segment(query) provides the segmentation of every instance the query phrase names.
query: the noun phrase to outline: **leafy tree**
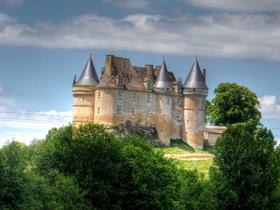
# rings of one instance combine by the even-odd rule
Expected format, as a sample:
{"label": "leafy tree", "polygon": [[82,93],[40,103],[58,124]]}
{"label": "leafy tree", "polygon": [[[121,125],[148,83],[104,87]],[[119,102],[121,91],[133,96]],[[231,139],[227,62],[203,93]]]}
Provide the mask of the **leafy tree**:
{"label": "leafy tree", "polygon": [[26,177],[24,171],[27,165],[27,147],[23,144],[16,142],[12,142],[12,143],[1,148],[0,153],[0,205],[1,209],[18,209],[18,205],[23,202],[23,197],[24,195],[22,186],[24,183]]}
{"label": "leafy tree", "polygon": [[40,176],[34,173],[30,173],[25,182],[23,186],[24,197],[23,198],[23,202],[19,204],[19,209],[24,210],[48,210],[52,209],[57,210],[85,210],[90,209],[89,205],[84,199],[84,194],[77,185],[72,177],[68,177],[52,169],[46,177]]}
{"label": "leafy tree", "polygon": [[[98,125],[88,124],[75,129],[70,126],[58,129],[54,129],[50,131],[45,142],[37,147],[38,152],[36,164],[38,173],[46,178],[52,169],[68,177],[73,177],[85,195],[84,197],[91,206],[91,208],[104,209],[198,209],[204,205],[199,205],[197,200],[202,201],[203,188],[200,184],[200,179],[196,178],[197,174],[193,172],[187,172],[178,168],[178,164],[172,160],[165,159],[161,153],[157,152],[149,145],[145,139],[137,136],[129,136],[122,139],[116,139],[115,136],[107,132],[102,125]],[[72,139],[72,131],[74,135]]]}
{"label": "leafy tree", "polygon": [[4,209],[9,210],[9,209],[34,210],[44,210],[53,209],[57,210],[67,209],[71,210],[82,209],[84,210],[89,209],[87,203],[83,198],[83,193],[78,186],[73,178],[64,175],[53,170],[48,171],[45,177],[39,176],[33,169],[34,165],[31,160],[32,160],[33,151],[22,143],[17,142],[13,142],[0,149],[0,209]]}
{"label": "leafy tree", "polygon": [[220,83],[214,92],[216,95],[215,97],[207,107],[207,113],[209,121],[217,125],[223,125],[225,126],[236,123],[245,122],[252,120],[257,124],[258,124],[261,117],[261,113],[258,109],[259,103],[258,99],[255,93],[254,93],[247,88],[233,83]]}
{"label": "leafy tree", "polygon": [[218,141],[216,145],[216,155],[214,161],[215,165],[210,174],[212,179],[219,207],[219,209],[279,209],[279,189],[280,167],[279,163],[280,159],[280,151],[274,148],[275,142],[272,133],[265,128],[256,128],[254,122],[250,122],[246,123],[240,123],[229,127]]}

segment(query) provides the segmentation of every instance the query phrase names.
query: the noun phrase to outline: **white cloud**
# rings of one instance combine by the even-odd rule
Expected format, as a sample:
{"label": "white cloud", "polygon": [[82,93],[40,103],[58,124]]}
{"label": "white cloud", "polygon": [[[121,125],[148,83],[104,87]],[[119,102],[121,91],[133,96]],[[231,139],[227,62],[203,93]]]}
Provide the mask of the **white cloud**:
{"label": "white cloud", "polygon": [[40,23],[36,25],[27,25],[16,21],[11,18],[0,24],[0,45],[17,46],[32,46],[54,48],[78,48],[112,50],[123,50],[151,52],[167,54],[190,55],[198,54],[203,56],[235,58],[255,58],[280,60],[280,15],[247,15],[219,14],[212,16],[208,15],[198,16],[183,16],[171,18],[165,16],[155,15],[135,14],[116,19],[95,15],[84,15],[67,22],[59,24],[45,23]]}
{"label": "white cloud", "polygon": [[69,124],[72,120],[72,111],[61,111],[53,110],[37,112],[30,112],[23,110],[19,108],[19,103],[10,91],[7,90],[7,88],[0,85],[0,146],[2,146],[5,142],[15,140],[23,142],[27,144],[31,143],[33,139],[43,139],[49,130],[54,127],[60,127]]}
{"label": "white cloud", "polygon": [[184,0],[188,3],[194,6],[203,8],[208,9],[212,9],[225,11],[250,12],[276,12],[280,11],[280,4],[279,0]]}
{"label": "white cloud", "polygon": [[144,9],[148,7],[150,3],[151,0],[101,0],[105,3],[109,3],[115,6],[120,7],[131,9]]}
{"label": "white cloud", "polygon": [[51,128],[64,126],[69,124],[72,119],[72,111],[62,112],[57,111],[53,110],[42,112],[30,112],[15,110],[11,111],[7,111],[8,107],[4,109],[0,107],[0,146],[2,146],[5,142],[15,140],[23,142],[27,144],[31,143],[32,139],[40,139],[44,138],[47,133]]}
{"label": "white cloud", "polygon": [[260,104],[260,109],[263,118],[274,119],[280,119],[280,104],[276,96],[268,96],[266,95],[259,98]]}

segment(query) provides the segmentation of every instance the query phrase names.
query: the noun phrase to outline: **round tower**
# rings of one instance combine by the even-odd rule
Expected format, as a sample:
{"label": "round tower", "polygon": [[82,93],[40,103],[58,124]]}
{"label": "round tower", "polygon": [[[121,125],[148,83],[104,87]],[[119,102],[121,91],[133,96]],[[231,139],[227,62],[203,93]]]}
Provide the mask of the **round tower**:
{"label": "round tower", "polygon": [[208,89],[205,81],[206,77],[206,74],[201,72],[199,64],[196,59],[188,76],[183,86],[184,104],[184,132],[183,136],[185,141],[190,145],[195,148],[203,148],[204,137],[205,121],[205,100],[208,94]]}
{"label": "round tower", "polygon": [[168,145],[170,144],[170,140],[172,133],[171,134],[172,124],[172,113],[173,103],[174,91],[172,81],[170,80],[168,71],[164,60],[163,60],[159,74],[158,73],[157,79],[154,85],[154,90],[156,94],[157,106],[157,110],[158,110],[156,122],[156,127],[158,134],[160,140],[163,144]]}
{"label": "round tower", "polygon": [[77,81],[75,77],[74,77],[72,93],[73,93],[73,124],[74,126],[78,126],[85,123],[89,123],[93,122],[94,118],[94,112],[95,88],[99,81],[92,60],[91,55]]}

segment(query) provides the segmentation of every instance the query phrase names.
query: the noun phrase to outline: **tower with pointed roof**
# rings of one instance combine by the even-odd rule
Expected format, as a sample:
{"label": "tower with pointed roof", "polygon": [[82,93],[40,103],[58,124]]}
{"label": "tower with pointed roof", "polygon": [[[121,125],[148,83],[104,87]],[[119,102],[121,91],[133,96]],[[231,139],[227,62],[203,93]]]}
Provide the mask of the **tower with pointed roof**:
{"label": "tower with pointed roof", "polygon": [[166,145],[170,144],[171,139],[182,139],[195,148],[203,148],[205,124],[204,120],[205,112],[205,99],[208,93],[208,89],[205,80],[205,75],[201,72],[199,64],[196,59],[185,82],[182,84],[181,79],[176,79],[173,73],[168,69],[164,58],[160,66],[154,66],[146,63],[145,67],[133,66],[128,58],[119,57],[112,55],[107,55],[105,61],[105,65],[102,69],[100,80],[97,75],[91,55],[78,78],[74,77],[73,84],[73,125],[76,126],[87,123],[98,123],[110,128],[114,125],[126,124],[129,120],[129,124],[137,126],[153,127],[157,130],[158,136],[162,144]]}
{"label": "tower with pointed roof", "polygon": [[163,60],[158,75],[153,88],[156,99],[157,108],[158,116],[156,119],[156,123],[155,123],[158,133],[159,137],[161,140],[165,145],[169,145],[172,134],[172,118],[174,95],[174,90],[172,80],[169,78],[170,76],[168,72],[166,64],[164,58]]}
{"label": "tower with pointed roof", "polygon": [[204,141],[205,119],[205,101],[208,94],[208,88],[205,81],[206,73],[202,73],[197,59],[196,59],[186,80],[183,85],[184,105],[184,138],[188,144],[195,148],[203,148]]}
{"label": "tower with pointed roof", "polygon": [[90,122],[94,122],[94,114],[95,106],[94,108],[95,94],[95,89],[99,81],[93,62],[91,56],[90,56],[81,74],[77,80],[76,81],[76,76],[74,77],[73,84],[73,90],[72,88],[73,96],[73,123],[74,125],[78,125]]}

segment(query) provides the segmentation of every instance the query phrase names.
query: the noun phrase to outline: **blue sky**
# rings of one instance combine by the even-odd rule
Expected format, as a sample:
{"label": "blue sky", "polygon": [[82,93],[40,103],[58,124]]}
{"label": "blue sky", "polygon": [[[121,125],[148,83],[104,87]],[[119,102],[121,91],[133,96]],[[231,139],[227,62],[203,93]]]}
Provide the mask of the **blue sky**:
{"label": "blue sky", "polygon": [[147,62],[159,66],[164,55],[168,69],[175,72],[176,76],[185,79],[194,59],[197,54],[201,67],[207,69],[207,81],[209,88],[209,99],[213,98],[213,91],[220,82],[235,82],[245,86],[256,92],[260,100],[263,117],[262,123],[272,129],[277,139],[280,139],[280,106],[279,102],[280,92],[279,78],[280,50],[280,3],[276,0],[152,0],[31,0],[0,0],[0,145],[9,140],[15,139],[28,143],[35,138],[42,138],[51,127],[64,125],[71,121],[72,103],[71,86],[73,75],[81,72],[90,52],[92,52],[95,65],[99,75],[104,63],[105,54],[114,54],[120,56],[129,57],[134,65],[144,66]]}

